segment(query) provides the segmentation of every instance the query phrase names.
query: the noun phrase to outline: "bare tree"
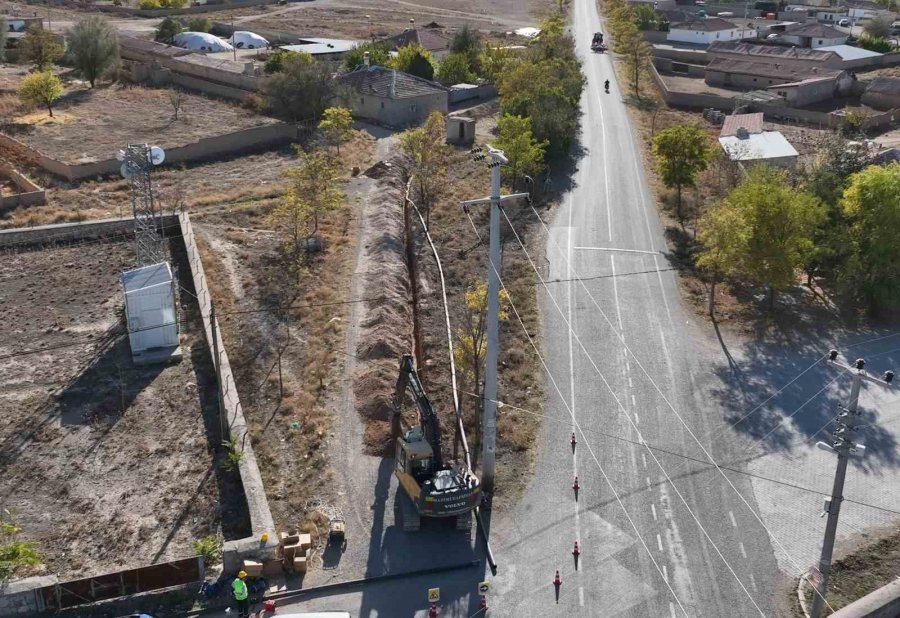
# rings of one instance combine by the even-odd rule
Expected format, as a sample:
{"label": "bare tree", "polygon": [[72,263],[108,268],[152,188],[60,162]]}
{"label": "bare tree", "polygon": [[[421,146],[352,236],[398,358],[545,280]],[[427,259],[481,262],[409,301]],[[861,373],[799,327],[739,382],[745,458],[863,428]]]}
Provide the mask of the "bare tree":
{"label": "bare tree", "polygon": [[174,89],[169,90],[168,95],[169,100],[174,112],[174,121],[178,121],[179,112],[183,107],[186,100],[185,94],[180,90],[172,88]]}

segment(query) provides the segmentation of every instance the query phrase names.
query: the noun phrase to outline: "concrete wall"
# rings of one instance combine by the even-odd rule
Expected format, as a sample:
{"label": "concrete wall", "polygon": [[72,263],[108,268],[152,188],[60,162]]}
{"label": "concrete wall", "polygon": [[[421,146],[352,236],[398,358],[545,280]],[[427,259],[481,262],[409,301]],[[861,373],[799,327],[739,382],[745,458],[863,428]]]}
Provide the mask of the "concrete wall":
{"label": "concrete wall", "polygon": [[705,82],[710,85],[721,87],[736,88],[748,91],[752,90],[765,89],[771,86],[790,82],[791,80],[783,78],[778,78],[762,77],[721,71],[717,71],[706,68],[705,75]]}
{"label": "concrete wall", "polygon": [[491,84],[484,84],[474,88],[456,89],[451,89],[448,96],[448,100],[449,104],[454,104],[463,101],[474,99],[489,99],[497,96],[497,90],[495,85]]}
{"label": "concrete wall", "polygon": [[[218,320],[212,321],[212,300],[190,219],[188,213],[180,213],[178,220],[188,259],[206,340],[210,351],[218,347],[218,357],[212,360],[218,367],[217,375],[229,436],[235,439],[244,454],[237,465],[246,498],[253,536],[225,543],[223,559],[226,573],[235,571],[243,558],[251,556],[269,559],[273,557],[278,544],[276,531],[240,401]],[[269,541],[264,543],[259,539],[263,533],[269,534]],[[216,344],[213,343],[214,332]]]}
{"label": "concrete wall", "polygon": [[189,6],[178,9],[155,9],[149,10],[102,4],[92,4],[91,8],[105,12],[116,14],[154,18],[159,18],[167,16],[190,15],[209,12],[213,12],[236,8],[263,6],[270,4],[271,0],[229,0],[231,1],[212,4]]}
{"label": "concrete wall", "polygon": [[55,575],[34,577],[3,583],[0,587],[0,617],[7,617],[29,615],[45,610],[44,598],[38,593],[44,587],[56,584],[58,580]]}
{"label": "concrete wall", "polygon": [[712,94],[688,93],[669,90],[657,71],[656,67],[651,64],[650,69],[651,77],[667,104],[674,107],[691,108],[706,108],[710,107],[722,110],[732,110],[734,105],[732,98]]}
{"label": "concrete wall", "polygon": [[895,618],[900,615],[900,578],[899,578],[832,614],[830,618]]}
{"label": "concrete wall", "polygon": [[448,111],[449,97],[447,92],[442,92],[411,98],[393,99],[361,94],[354,92],[345,101],[352,110],[354,117],[369,120],[388,127],[402,128],[419,124],[433,111],[438,111],[445,115]]}
{"label": "concrete wall", "polygon": [[900,95],[894,95],[880,92],[876,93],[867,92],[862,95],[861,102],[865,105],[880,110],[889,110],[900,107]]}
{"label": "concrete wall", "polygon": [[0,162],[0,173],[10,179],[18,188],[19,192],[15,194],[0,196],[0,213],[4,213],[19,207],[46,204],[45,190],[40,187],[28,178],[7,164]]}
{"label": "concrete wall", "polygon": [[[292,124],[278,122],[223,135],[213,136],[182,146],[166,149],[166,165],[202,161],[224,156],[231,156],[254,150],[279,146],[296,139],[296,129]],[[20,152],[24,149],[28,160],[32,160],[46,170],[70,180],[75,180],[118,173],[122,164],[114,158],[102,161],[82,164],[67,164],[51,158],[9,136],[0,133],[0,146],[7,148],[14,152]]]}
{"label": "concrete wall", "polygon": [[652,52],[653,58],[664,58],[691,64],[707,64],[711,59],[705,49],[682,49],[654,46]]}
{"label": "concrete wall", "polygon": [[661,58],[653,57],[653,65],[660,71],[667,72],[675,74],[701,78],[705,77],[706,71],[706,67],[702,65],[690,64],[681,62],[677,62],[667,58]]}

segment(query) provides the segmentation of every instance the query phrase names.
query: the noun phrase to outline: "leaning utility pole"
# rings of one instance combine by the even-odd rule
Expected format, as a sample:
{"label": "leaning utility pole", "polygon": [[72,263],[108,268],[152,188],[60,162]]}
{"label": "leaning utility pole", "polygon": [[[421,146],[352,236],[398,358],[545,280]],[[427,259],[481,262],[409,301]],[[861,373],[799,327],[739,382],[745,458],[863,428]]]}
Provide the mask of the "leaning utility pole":
{"label": "leaning utility pole", "polygon": [[495,475],[497,388],[497,361],[499,345],[499,298],[501,258],[500,249],[500,208],[503,201],[529,197],[528,192],[501,196],[501,180],[500,165],[509,163],[503,152],[488,146],[486,155],[481,153],[483,148],[477,147],[471,151],[476,161],[481,161],[490,156],[492,162],[487,165],[491,171],[491,195],[486,198],[466,201],[462,203],[465,210],[473,205],[490,204],[490,227],[488,287],[487,344],[485,363],[485,378],[483,396],[482,448],[482,460],[481,483],[483,493],[489,497],[493,494]]}
{"label": "leaning utility pole", "polygon": [[859,425],[858,401],[862,379],[887,386],[891,384],[894,376],[892,371],[885,372],[882,378],[873,377],[864,371],[865,363],[864,359],[858,359],[852,368],[837,361],[838,351],[830,350],[829,359],[832,364],[847,371],[853,371],[853,380],[848,404],[838,416],[838,426],[834,433],[832,443],[818,442],[817,447],[837,454],[837,465],[831,498],[826,500],[825,507],[828,516],[823,544],[818,567],[818,574],[812,608],[810,614],[811,618],[819,618],[824,608],[827,585],[840,509],[843,498],[842,494],[849,455],[858,451],[863,452],[866,447],[855,442]]}

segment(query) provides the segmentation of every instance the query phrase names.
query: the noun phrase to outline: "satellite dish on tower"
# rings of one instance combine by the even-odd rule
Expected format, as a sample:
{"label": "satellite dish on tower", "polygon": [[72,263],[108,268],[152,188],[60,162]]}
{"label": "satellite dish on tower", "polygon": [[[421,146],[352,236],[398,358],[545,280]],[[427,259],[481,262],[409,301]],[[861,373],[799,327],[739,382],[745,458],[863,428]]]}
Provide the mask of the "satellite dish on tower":
{"label": "satellite dish on tower", "polygon": [[129,178],[133,175],[127,163],[123,163],[120,168],[120,172],[123,177],[127,179],[128,178]]}
{"label": "satellite dish on tower", "polygon": [[152,146],[150,149],[150,160],[153,165],[159,165],[163,163],[165,159],[165,153],[163,149],[157,146]]}

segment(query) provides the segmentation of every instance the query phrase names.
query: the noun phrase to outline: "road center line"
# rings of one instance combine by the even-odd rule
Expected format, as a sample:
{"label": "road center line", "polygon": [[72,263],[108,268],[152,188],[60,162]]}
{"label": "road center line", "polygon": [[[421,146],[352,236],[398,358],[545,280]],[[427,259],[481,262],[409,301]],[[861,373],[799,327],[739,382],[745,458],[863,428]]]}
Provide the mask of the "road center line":
{"label": "road center line", "polygon": [[657,534],[657,539],[659,551],[662,552],[663,550],[663,548],[660,534]]}
{"label": "road center line", "polygon": [[584,605],[584,588],[580,586],[578,590],[579,600],[579,604],[582,608]]}
{"label": "road center line", "polygon": [[652,516],[653,516],[654,521],[656,521],[658,520],[656,511],[655,504],[651,503]]}
{"label": "road center line", "polygon": [[732,511],[729,511],[729,515],[732,526],[736,528],[737,526],[736,521],[734,515]]}
{"label": "road center line", "polygon": [[627,253],[635,253],[642,254],[659,255],[660,252],[656,251],[626,249],[607,247],[597,247],[575,246],[574,250],[593,251],[622,252]]}
{"label": "road center line", "polygon": [[662,565],[663,573],[664,580],[668,582],[668,576],[667,567],[666,565]]}
{"label": "road center line", "polygon": [[634,412],[635,424],[639,424],[639,418],[636,412],[635,414]]}
{"label": "road center line", "polygon": [[742,555],[745,559],[748,557],[743,543],[739,541],[739,547]]}
{"label": "road center line", "polygon": [[647,462],[645,453],[642,452],[641,454],[644,467],[646,468],[647,466]]}

